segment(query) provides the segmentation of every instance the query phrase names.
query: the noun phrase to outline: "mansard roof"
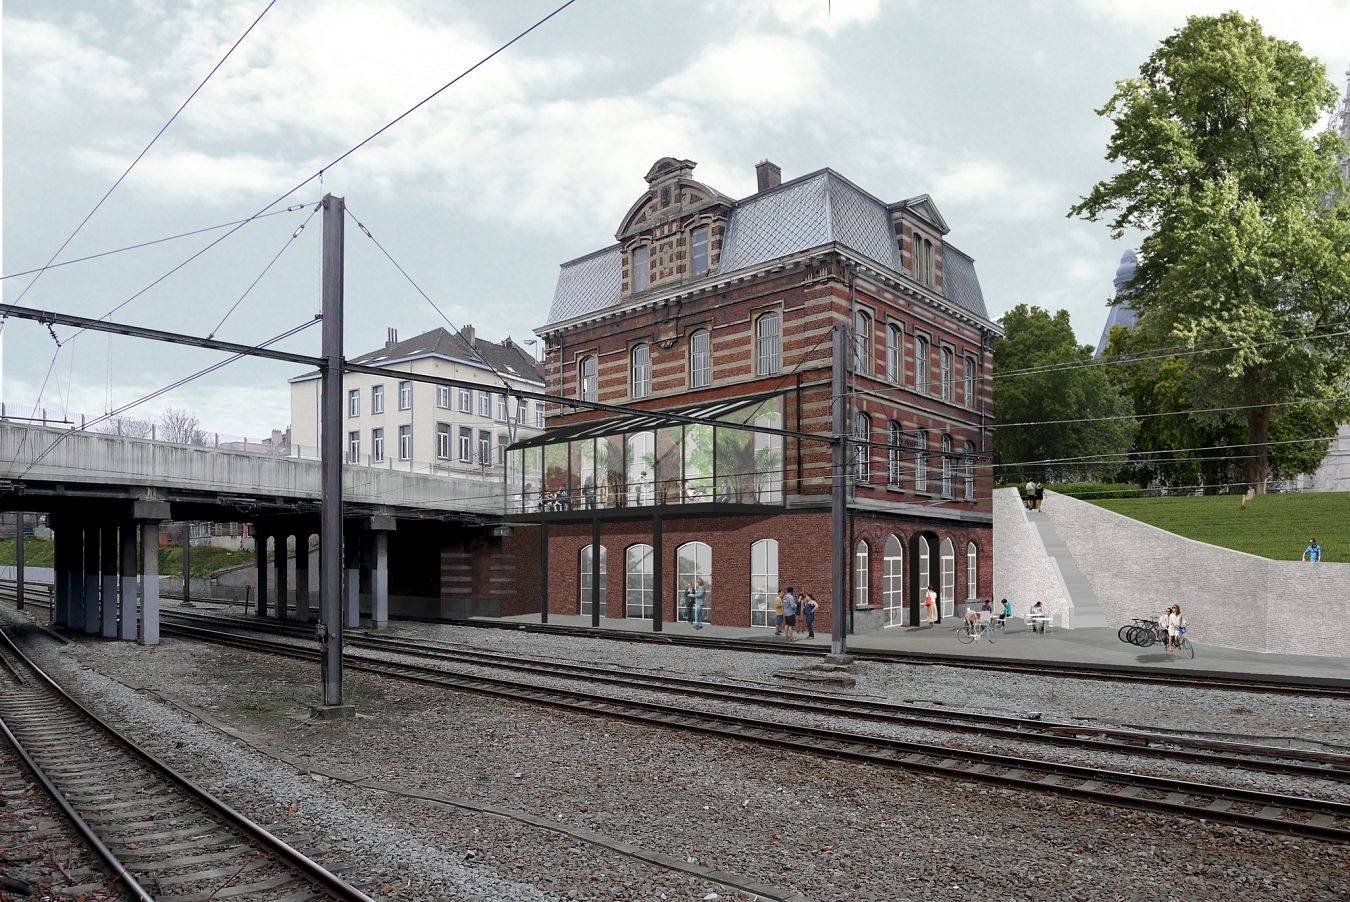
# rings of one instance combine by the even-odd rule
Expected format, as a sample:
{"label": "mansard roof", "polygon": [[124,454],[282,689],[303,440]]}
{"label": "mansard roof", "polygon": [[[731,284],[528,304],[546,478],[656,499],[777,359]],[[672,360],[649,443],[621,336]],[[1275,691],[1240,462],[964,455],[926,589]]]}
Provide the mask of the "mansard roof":
{"label": "mansard roof", "polygon": [[[909,278],[903,274],[891,212],[901,207],[908,208],[945,233],[947,225],[926,194],[890,206],[828,167],[732,203],[719,263],[706,277],[712,280],[737,271],[750,270],[775,260],[832,244],[845,247],[898,279]],[[621,303],[622,246],[615,244],[562,264],[546,327],[609,310]],[[942,260],[947,299],[987,321],[988,315],[972,259],[944,241]]]}

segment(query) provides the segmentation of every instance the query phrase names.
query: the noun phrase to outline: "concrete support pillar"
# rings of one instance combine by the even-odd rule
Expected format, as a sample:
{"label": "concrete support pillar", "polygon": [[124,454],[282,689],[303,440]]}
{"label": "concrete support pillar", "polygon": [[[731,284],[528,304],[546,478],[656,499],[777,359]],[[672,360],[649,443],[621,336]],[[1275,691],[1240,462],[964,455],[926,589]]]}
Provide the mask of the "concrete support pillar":
{"label": "concrete support pillar", "polygon": [[389,607],[388,540],[389,533],[385,531],[377,531],[373,535],[372,610],[372,619],[374,628],[382,628],[388,625]]}
{"label": "concrete support pillar", "polygon": [[359,589],[359,601],[360,611],[373,617],[373,532],[363,532],[359,538],[358,551],[358,563],[360,572]]}
{"label": "concrete support pillar", "polygon": [[25,559],[25,545],[24,526],[25,514],[17,511],[15,515],[16,535],[16,607],[19,611],[24,609],[26,588]]}
{"label": "concrete support pillar", "polygon": [[155,520],[147,520],[140,524],[142,560],[142,584],[138,641],[143,645],[159,645],[160,610],[158,561],[160,522]]}
{"label": "concrete support pillar", "polygon": [[267,600],[268,596],[267,587],[268,582],[267,565],[267,535],[260,527],[255,524],[254,531],[256,579],[257,584],[256,591],[257,606],[256,613],[259,617],[267,617],[268,609]]}
{"label": "concrete support pillar", "polygon": [[181,603],[183,607],[194,607],[191,598],[191,522],[184,522],[182,526],[182,574],[183,586]]}
{"label": "concrete support pillar", "polygon": [[69,598],[68,615],[63,625],[72,630],[82,630],[84,621],[84,528],[79,525],[72,525],[68,530],[70,534],[68,545],[67,567],[69,578]]}
{"label": "concrete support pillar", "polygon": [[82,626],[76,625],[89,635],[97,635],[100,629],[99,594],[101,579],[99,565],[100,541],[100,526],[91,525],[84,528],[84,559],[83,608],[84,618]]}
{"label": "concrete support pillar", "polygon": [[307,529],[302,529],[297,532],[295,539],[295,562],[296,584],[295,588],[296,606],[296,618],[307,623],[311,618],[310,580],[309,573],[309,553],[310,537]]}
{"label": "concrete support pillar", "polygon": [[275,577],[274,584],[275,588],[273,593],[275,614],[278,620],[287,620],[288,612],[288,575],[289,559],[287,549],[288,536],[283,532],[274,535],[274,551],[273,564]]}
{"label": "concrete support pillar", "polygon": [[105,638],[117,638],[118,602],[118,534],[116,525],[112,520],[104,523],[101,530],[100,567],[100,635]]}
{"label": "concrete support pillar", "polygon": [[134,521],[122,521],[119,546],[120,554],[120,597],[117,638],[128,641],[136,639],[138,634],[138,614],[137,610],[138,592],[137,565],[137,530]]}
{"label": "concrete support pillar", "polygon": [[345,626],[353,628],[360,626],[360,556],[361,534],[353,529],[345,538],[343,549],[345,562],[344,603],[343,619]]}
{"label": "concrete support pillar", "polygon": [[71,559],[70,548],[74,532],[68,521],[63,518],[49,517],[49,526],[53,527],[54,537],[54,585],[52,623],[58,626],[66,626],[69,621],[72,587]]}

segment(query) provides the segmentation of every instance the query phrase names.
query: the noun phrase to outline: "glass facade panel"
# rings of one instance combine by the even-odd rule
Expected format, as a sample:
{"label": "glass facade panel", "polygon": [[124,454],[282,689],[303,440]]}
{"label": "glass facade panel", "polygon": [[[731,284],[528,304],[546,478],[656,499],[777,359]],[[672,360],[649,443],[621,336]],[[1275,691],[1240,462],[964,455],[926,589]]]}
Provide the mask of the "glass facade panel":
{"label": "glass facade panel", "polygon": [[656,465],[655,450],[655,433],[648,431],[630,434],[626,437],[627,503],[631,506],[652,505],[655,500]]}
{"label": "glass facade panel", "polygon": [[596,440],[597,452],[597,477],[602,485],[598,502],[602,507],[617,507],[625,505],[624,467],[625,459],[625,443],[623,435],[610,435]]}
{"label": "glass facade panel", "polygon": [[954,547],[950,538],[943,538],[940,545],[940,583],[939,595],[943,617],[954,615],[955,563]]}
{"label": "glass facade panel", "polygon": [[570,453],[572,472],[570,483],[573,497],[579,499],[579,506],[583,509],[594,509],[596,505],[597,477],[594,439],[584,439],[570,443]]}
{"label": "glass facade panel", "polygon": [[[582,547],[579,557],[579,614],[589,615],[592,610],[592,545]],[[599,549],[599,610],[602,617],[606,615],[607,599],[607,554],[605,546],[601,545]]]}
{"label": "glass facade panel", "polygon": [[700,424],[684,426],[684,461],[685,477],[682,496],[686,503],[696,503],[710,501],[713,497],[714,453],[714,428],[708,425]]}
{"label": "glass facade panel", "polygon": [[625,616],[631,618],[651,618],[654,610],[653,589],[653,548],[645,544],[637,544],[629,547],[626,552],[625,579]]}
{"label": "glass facade panel", "polygon": [[683,500],[683,426],[659,428],[656,433],[656,488],[658,504],[680,504]]}
{"label": "glass facade panel", "polygon": [[565,442],[543,446],[544,477],[542,502],[546,510],[569,510],[571,506],[568,492],[569,480],[569,461],[568,457],[569,447]]}
{"label": "glass facade panel", "polygon": [[889,535],[886,540],[883,551],[883,601],[884,627],[907,625],[907,611],[904,605],[903,578],[903,548],[896,535]]}
{"label": "glass facade panel", "polygon": [[766,627],[774,625],[774,602],[779,589],[778,542],[772,539],[763,539],[753,543],[751,547],[751,626],[761,626]]}
{"label": "glass facade panel", "polygon": [[540,503],[542,498],[544,449],[541,447],[525,448],[523,454],[523,463],[524,473],[523,477],[522,506],[523,511],[536,511],[541,509]]}

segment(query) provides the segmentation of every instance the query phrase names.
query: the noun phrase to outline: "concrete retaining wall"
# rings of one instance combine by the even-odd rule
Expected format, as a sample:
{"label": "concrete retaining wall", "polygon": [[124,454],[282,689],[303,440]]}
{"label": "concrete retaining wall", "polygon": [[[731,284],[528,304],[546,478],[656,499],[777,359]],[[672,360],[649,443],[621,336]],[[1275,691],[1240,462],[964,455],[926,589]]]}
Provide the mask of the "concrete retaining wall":
{"label": "concrete retaining wall", "polygon": [[[1132,617],[1153,615],[1172,603],[1180,604],[1190,626],[1189,635],[1196,642],[1264,652],[1343,655],[1350,639],[1350,564],[1275,561],[1191,540],[1058,493],[1047,492],[1043,508],[1091,585],[1109,621],[1121,625]],[[1007,552],[1000,547],[999,557],[1006,560]]]}
{"label": "concrete retaining wall", "polygon": [[1071,604],[1064,582],[1054,561],[1050,558],[1034,525],[1030,521],[1017,489],[996,489],[993,494],[995,548],[994,563],[994,604],[1006,597],[1011,601],[1017,614],[1022,616],[1038,598],[1059,624],[1071,625]]}

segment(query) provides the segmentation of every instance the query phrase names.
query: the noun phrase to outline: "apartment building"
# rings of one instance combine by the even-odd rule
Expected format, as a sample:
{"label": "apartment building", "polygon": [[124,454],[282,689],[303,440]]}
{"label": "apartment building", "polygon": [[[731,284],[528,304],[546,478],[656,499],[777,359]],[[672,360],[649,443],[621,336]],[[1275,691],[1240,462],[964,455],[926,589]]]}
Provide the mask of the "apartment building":
{"label": "apartment building", "polygon": [[[507,445],[541,433],[545,414],[543,404],[516,399],[510,390],[542,391],[544,382],[541,370],[531,353],[508,337],[498,343],[478,337],[471,325],[455,333],[441,327],[401,341],[392,328],[382,348],[352,358],[353,362],[472,382],[482,388],[458,388],[351,373],[344,376],[344,458],[347,463],[428,472],[501,474]],[[298,456],[317,456],[320,430],[321,377],[315,370],[289,380],[291,391],[291,441]]]}

